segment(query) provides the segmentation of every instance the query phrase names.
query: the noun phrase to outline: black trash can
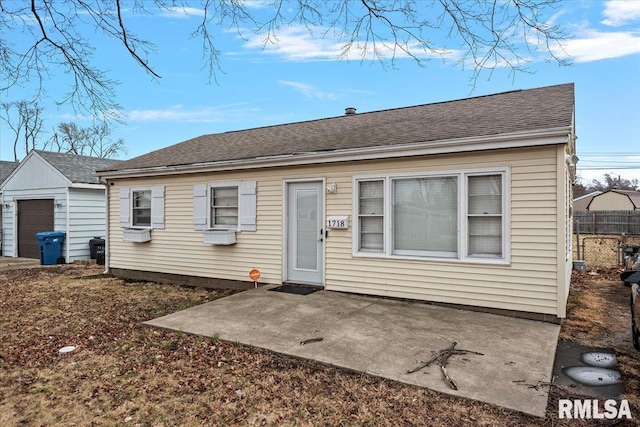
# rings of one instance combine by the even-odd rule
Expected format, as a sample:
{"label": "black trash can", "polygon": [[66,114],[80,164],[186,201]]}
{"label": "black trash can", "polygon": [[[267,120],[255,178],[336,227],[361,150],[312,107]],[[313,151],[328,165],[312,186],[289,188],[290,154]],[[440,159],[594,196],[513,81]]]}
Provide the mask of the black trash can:
{"label": "black trash can", "polygon": [[96,259],[98,265],[105,265],[105,240],[99,237],[95,237],[90,240],[89,244],[90,248],[90,259]]}

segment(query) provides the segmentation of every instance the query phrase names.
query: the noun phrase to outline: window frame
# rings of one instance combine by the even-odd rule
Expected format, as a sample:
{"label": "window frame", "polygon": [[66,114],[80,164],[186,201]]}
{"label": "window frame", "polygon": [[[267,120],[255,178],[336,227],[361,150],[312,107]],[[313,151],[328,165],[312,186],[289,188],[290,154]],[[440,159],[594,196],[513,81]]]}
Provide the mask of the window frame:
{"label": "window frame", "polygon": [[[130,219],[129,224],[131,228],[138,229],[152,229],[153,219],[153,191],[152,187],[131,187],[129,192],[130,202],[129,211]],[[144,225],[134,224],[135,217],[134,213],[136,208],[135,207],[135,193],[139,192],[149,192],[149,201],[150,205],[148,209],[149,211],[149,225]]]}
{"label": "window frame", "polygon": [[[497,166],[496,167],[434,171],[425,171],[405,173],[371,174],[353,176],[352,180],[353,196],[352,205],[354,220],[352,235],[352,256],[357,257],[397,259],[457,263],[510,265],[510,224],[511,218],[510,207],[510,166]],[[421,254],[417,251],[410,254],[394,253],[393,244],[394,235],[393,224],[393,180],[422,178],[449,177],[457,177],[457,254],[453,256],[435,256],[427,254]],[[500,257],[468,255],[469,246],[468,205],[469,176],[500,175],[501,179],[502,203],[501,208],[502,244],[502,254]],[[384,189],[383,202],[383,250],[379,252],[360,250],[360,214],[359,210],[360,190],[359,183],[363,181],[375,181],[382,180]]]}
{"label": "window frame", "polygon": [[[385,222],[387,215],[387,207],[385,202],[387,189],[387,180],[380,177],[374,177],[367,179],[359,179],[354,184],[354,188],[357,188],[357,197],[354,197],[354,203],[356,207],[354,209],[356,221],[354,228],[356,236],[355,240],[355,247],[358,252],[369,254],[378,255],[385,254],[387,246],[386,239],[386,229]],[[360,182],[378,182],[378,181],[382,183],[382,215],[364,214],[360,214],[360,185],[359,187]],[[382,216],[382,246],[381,250],[367,249],[361,249],[362,241],[362,233],[359,231],[362,229],[361,218],[373,217],[377,217]]]}
{"label": "window frame", "polygon": [[[241,181],[230,181],[228,182],[215,182],[207,184],[207,226],[206,230],[220,230],[239,231],[241,214],[240,199],[241,198],[240,189]],[[235,208],[237,212],[236,219],[236,224],[233,226],[221,225],[223,224],[217,225],[214,223],[213,210],[213,189],[225,189],[228,188],[236,188],[237,200]]]}
{"label": "window frame", "polygon": [[[505,238],[504,238],[506,231],[505,222],[505,218],[507,206],[505,204],[505,174],[491,171],[479,173],[464,173],[463,176],[465,183],[464,187],[466,203],[464,207],[465,209],[465,216],[464,220],[466,224],[465,232],[466,231],[465,237],[467,244],[465,248],[465,257],[475,259],[503,259],[505,252]],[[501,180],[501,199],[500,214],[473,214],[469,212],[469,190],[470,188],[469,181],[471,177],[495,176],[500,174]],[[486,254],[469,254],[471,244],[469,241],[471,237],[469,233],[470,227],[471,229],[469,218],[500,217],[501,231],[502,240],[501,243],[501,256],[499,257]]]}

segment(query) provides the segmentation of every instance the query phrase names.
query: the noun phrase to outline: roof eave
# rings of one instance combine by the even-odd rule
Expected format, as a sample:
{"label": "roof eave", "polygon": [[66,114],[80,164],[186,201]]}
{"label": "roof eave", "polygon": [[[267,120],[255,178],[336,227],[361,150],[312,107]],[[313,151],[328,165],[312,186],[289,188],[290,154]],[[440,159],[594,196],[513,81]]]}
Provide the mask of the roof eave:
{"label": "roof eave", "polygon": [[569,143],[572,133],[572,126],[566,126],[535,131],[520,132],[486,136],[433,141],[418,142],[370,147],[303,153],[295,153],[284,155],[259,157],[255,158],[211,162],[183,165],[127,169],[111,171],[97,171],[95,175],[104,179],[127,178],[225,171],[273,167],[294,166],[362,160],[374,160],[427,155],[459,153],[464,152],[563,144]]}

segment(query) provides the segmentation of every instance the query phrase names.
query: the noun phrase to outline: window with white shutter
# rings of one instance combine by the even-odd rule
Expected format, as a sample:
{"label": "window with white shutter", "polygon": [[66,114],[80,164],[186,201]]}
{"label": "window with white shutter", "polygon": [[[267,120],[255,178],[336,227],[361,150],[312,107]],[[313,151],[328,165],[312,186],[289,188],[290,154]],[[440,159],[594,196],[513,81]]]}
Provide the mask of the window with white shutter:
{"label": "window with white shutter", "polygon": [[120,187],[119,192],[119,223],[122,228],[144,228],[163,229],[165,225],[165,211],[164,207],[165,201],[164,186],[159,185],[150,187]]}
{"label": "window with white shutter", "polygon": [[256,231],[256,181],[243,181],[241,182],[214,182],[207,184],[196,184],[193,191],[194,207],[193,226],[195,230],[221,230]]}

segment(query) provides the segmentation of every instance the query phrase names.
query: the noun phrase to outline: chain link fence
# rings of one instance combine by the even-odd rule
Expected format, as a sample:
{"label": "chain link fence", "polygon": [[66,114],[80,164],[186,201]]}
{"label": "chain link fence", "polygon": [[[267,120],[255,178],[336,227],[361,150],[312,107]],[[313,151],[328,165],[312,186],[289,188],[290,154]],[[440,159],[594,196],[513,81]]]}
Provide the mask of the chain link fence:
{"label": "chain link fence", "polygon": [[[581,259],[584,260],[590,269],[595,268],[624,267],[623,240],[622,236],[608,235],[579,235],[580,242],[578,242],[578,235],[573,235],[573,260]],[[627,236],[625,239],[627,245],[640,245],[640,236]],[[578,254],[578,243],[580,246],[580,254]]]}

